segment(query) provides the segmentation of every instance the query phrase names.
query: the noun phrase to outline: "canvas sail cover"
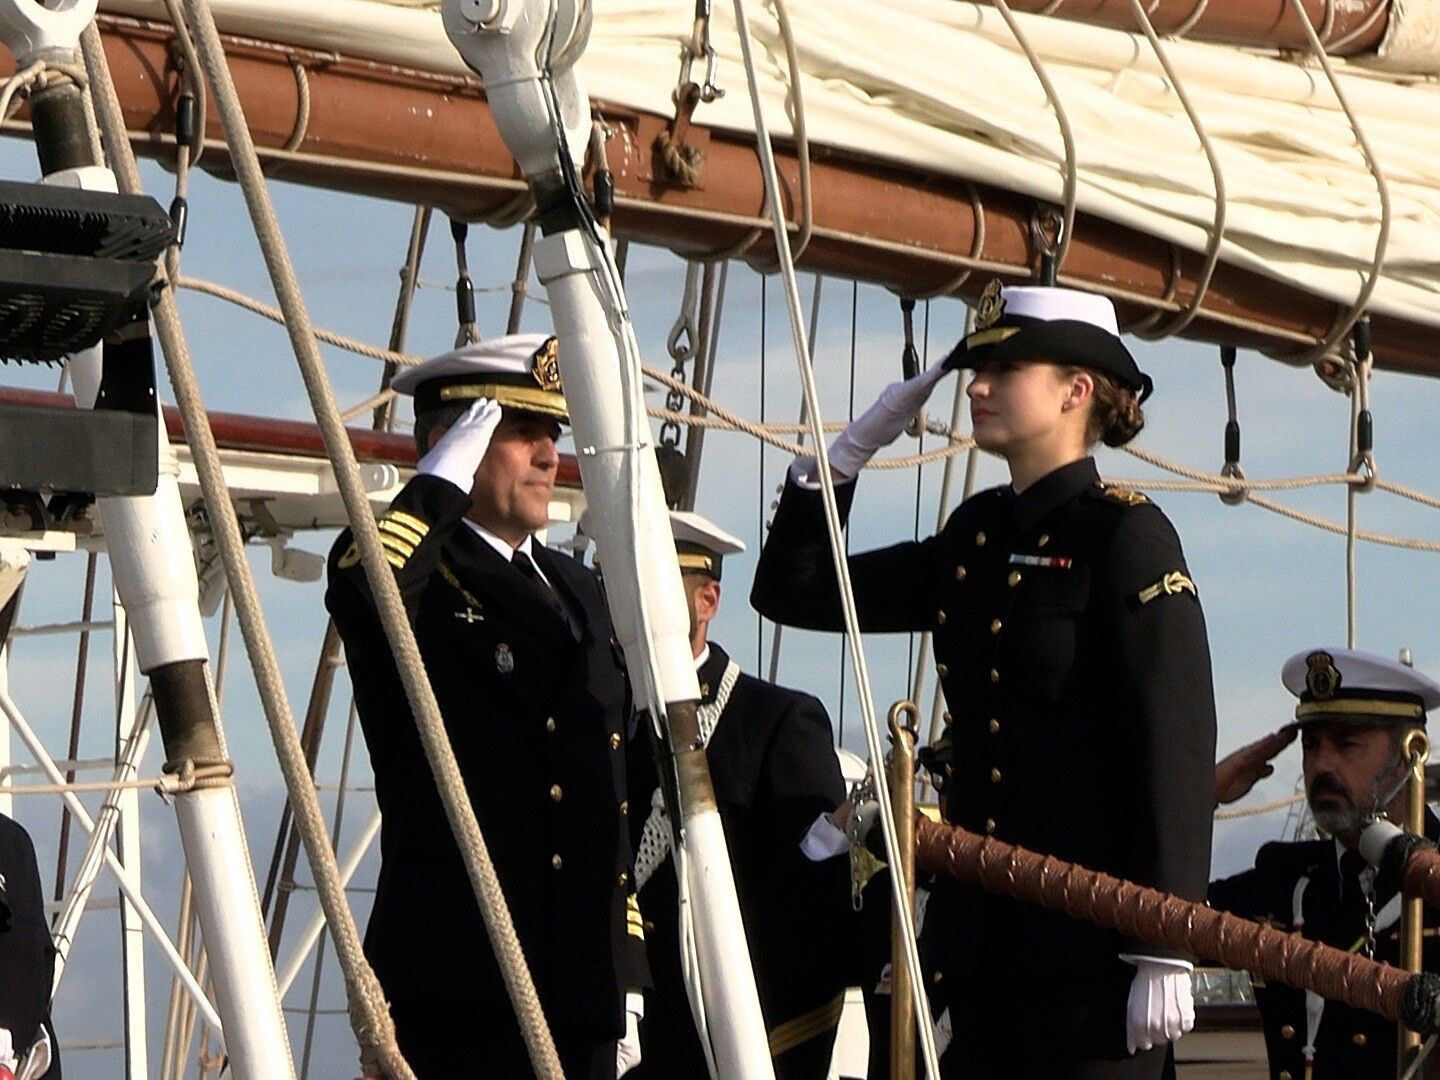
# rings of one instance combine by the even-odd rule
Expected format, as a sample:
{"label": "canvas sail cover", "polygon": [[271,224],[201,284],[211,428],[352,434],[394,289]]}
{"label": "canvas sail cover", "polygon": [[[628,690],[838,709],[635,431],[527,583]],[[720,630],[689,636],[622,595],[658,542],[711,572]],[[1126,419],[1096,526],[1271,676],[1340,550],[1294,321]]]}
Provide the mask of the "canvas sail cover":
{"label": "canvas sail cover", "polygon": [[[951,0],[785,0],[802,73],[800,86],[810,141],[932,174],[965,178],[1058,203],[1064,189],[1066,158],[1058,117],[1015,35],[994,8]],[[1222,259],[1345,305],[1357,295],[1376,255],[1381,199],[1352,127],[1319,65],[1289,55],[1173,40],[1164,46],[1218,156],[1226,190]],[[1199,252],[1206,252],[1216,215],[1215,182],[1200,140],[1145,37],[1037,16],[1014,16],[1051,78],[1074,138],[1078,209]],[[1440,87],[1412,70],[1440,70],[1433,46],[1437,4],[1410,2],[1394,17],[1379,59],[1331,61],[1388,183],[1392,218],[1382,274],[1370,310],[1440,326]],[[468,74],[441,27],[437,3],[420,0],[336,0],[299,6],[291,0],[210,0],[222,31],[446,74]],[[664,115],[672,112],[681,45],[690,37],[694,0],[597,0],[591,43],[581,63],[592,98]],[[725,97],[697,108],[695,122],[736,131],[754,130],[731,4],[714,2],[712,31]],[[788,70],[778,21],[770,7],[753,0],[746,5],[758,49],[763,100],[773,134],[789,135]],[[165,20],[163,0],[101,0],[104,11]]]}

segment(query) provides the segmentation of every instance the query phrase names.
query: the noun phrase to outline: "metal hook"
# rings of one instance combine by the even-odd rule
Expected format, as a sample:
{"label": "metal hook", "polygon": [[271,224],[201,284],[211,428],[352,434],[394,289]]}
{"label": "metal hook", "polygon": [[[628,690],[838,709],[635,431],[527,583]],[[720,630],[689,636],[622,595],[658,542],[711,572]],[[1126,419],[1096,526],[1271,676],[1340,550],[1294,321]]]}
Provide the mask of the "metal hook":
{"label": "metal hook", "polygon": [[1064,242],[1064,216],[1061,209],[1050,204],[1037,204],[1031,216],[1030,231],[1032,245],[1038,257],[1036,276],[1040,284],[1053,287],[1057,281],[1059,252]]}

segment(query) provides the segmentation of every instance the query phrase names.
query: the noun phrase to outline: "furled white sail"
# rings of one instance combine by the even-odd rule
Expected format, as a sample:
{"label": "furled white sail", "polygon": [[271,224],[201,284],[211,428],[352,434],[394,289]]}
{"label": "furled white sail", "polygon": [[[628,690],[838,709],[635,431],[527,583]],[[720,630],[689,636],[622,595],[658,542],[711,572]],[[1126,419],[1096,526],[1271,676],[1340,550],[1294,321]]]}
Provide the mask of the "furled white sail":
{"label": "furled white sail", "polygon": [[[995,9],[955,0],[785,0],[802,73],[800,87],[810,140],[929,172],[971,179],[1059,203],[1065,186],[1065,151],[1057,115],[1015,36]],[[1288,56],[1173,40],[1164,46],[1217,152],[1227,189],[1222,259],[1344,304],[1358,295],[1375,257],[1382,202],[1353,130],[1320,67]],[[1208,249],[1215,218],[1215,183],[1200,141],[1145,37],[1036,16],[1015,16],[1053,82],[1076,143],[1076,207],[1200,253]],[[1440,90],[1429,77],[1379,70],[1397,54],[1385,61],[1332,62],[1388,183],[1392,218],[1383,271],[1370,309],[1440,326]],[[440,27],[438,4],[412,0],[330,0],[319,6],[283,0],[211,0],[222,30],[442,73],[466,73]],[[671,112],[681,45],[690,35],[695,10],[691,0],[597,0],[594,33],[584,60],[588,85],[596,98],[664,114]],[[752,129],[731,5],[715,3],[712,30],[725,97],[697,108],[696,122],[735,130]],[[765,104],[772,131],[788,134],[787,69],[778,21],[769,7],[754,1],[746,7],[762,52]],[[1406,63],[1424,65],[1428,5],[1420,3],[1413,33],[1397,22],[1390,38],[1405,38]],[[102,0],[102,10],[164,19],[162,0]]]}

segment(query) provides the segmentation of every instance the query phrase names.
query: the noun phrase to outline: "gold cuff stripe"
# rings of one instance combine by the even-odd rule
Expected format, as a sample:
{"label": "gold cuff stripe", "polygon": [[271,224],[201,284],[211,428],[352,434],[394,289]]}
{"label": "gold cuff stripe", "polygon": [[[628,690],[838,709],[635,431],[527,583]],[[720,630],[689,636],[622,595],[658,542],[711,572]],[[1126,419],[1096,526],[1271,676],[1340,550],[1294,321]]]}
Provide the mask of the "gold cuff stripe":
{"label": "gold cuff stripe", "polygon": [[843,1008],[845,995],[843,991],[832,1000],[809,1012],[776,1026],[768,1035],[769,1048],[772,1058],[779,1056],[838,1025]]}
{"label": "gold cuff stripe", "polygon": [[1143,605],[1162,595],[1172,595],[1187,591],[1198,599],[1198,592],[1193,582],[1187,575],[1180,571],[1174,571],[1164,575],[1161,579],[1152,585],[1140,591],[1138,595],[1139,603]]}
{"label": "gold cuff stripe", "polygon": [[645,937],[643,918],[640,909],[637,895],[632,893],[627,896],[626,901],[627,932],[643,941]]}
{"label": "gold cuff stripe", "polygon": [[1005,341],[1019,333],[1021,329],[1014,327],[998,327],[974,332],[966,338],[966,351],[980,347]]}
{"label": "gold cuff stripe", "polygon": [[397,569],[403,569],[408,559],[397,553],[386,550],[385,555],[386,559],[391,565]]}
{"label": "gold cuff stripe", "polygon": [[424,534],[415,530],[406,524],[390,519],[382,518],[377,521],[377,529],[383,533],[390,533],[415,545],[420,544],[424,538]]}
{"label": "gold cuff stripe", "polygon": [[379,538],[381,545],[388,550],[396,552],[408,559],[414,552],[414,545],[408,541],[386,533],[380,533]]}
{"label": "gold cuff stripe", "polygon": [[1331,714],[1354,715],[1367,715],[1424,720],[1424,710],[1420,704],[1377,699],[1353,698],[1341,698],[1324,701],[1303,702],[1296,707],[1295,714],[1297,720],[1309,716]]}
{"label": "gold cuff stripe", "polygon": [[444,387],[439,394],[441,402],[473,400],[484,397],[494,400],[503,406],[544,414],[568,421],[568,412],[563,394],[532,387],[498,384],[474,384]]}
{"label": "gold cuff stripe", "polygon": [[393,521],[411,527],[422,537],[428,533],[430,525],[425,521],[402,510],[390,509],[380,516],[380,521]]}

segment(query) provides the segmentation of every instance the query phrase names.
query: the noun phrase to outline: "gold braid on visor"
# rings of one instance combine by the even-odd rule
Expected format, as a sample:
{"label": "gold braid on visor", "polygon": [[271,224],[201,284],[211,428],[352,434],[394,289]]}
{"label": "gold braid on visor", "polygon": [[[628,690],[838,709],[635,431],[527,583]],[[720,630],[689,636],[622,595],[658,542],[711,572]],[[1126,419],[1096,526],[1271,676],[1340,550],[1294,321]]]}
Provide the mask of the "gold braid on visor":
{"label": "gold braid on visor", "polygon": [[554,417],[565,423],[569,422],[567,403],[562,393],[544,390],[536,386],[517,385],[505,383],[485,383],[446,386],[439,391],[440,402],[466,401],[484,397],[495,401],[502,406]]}

